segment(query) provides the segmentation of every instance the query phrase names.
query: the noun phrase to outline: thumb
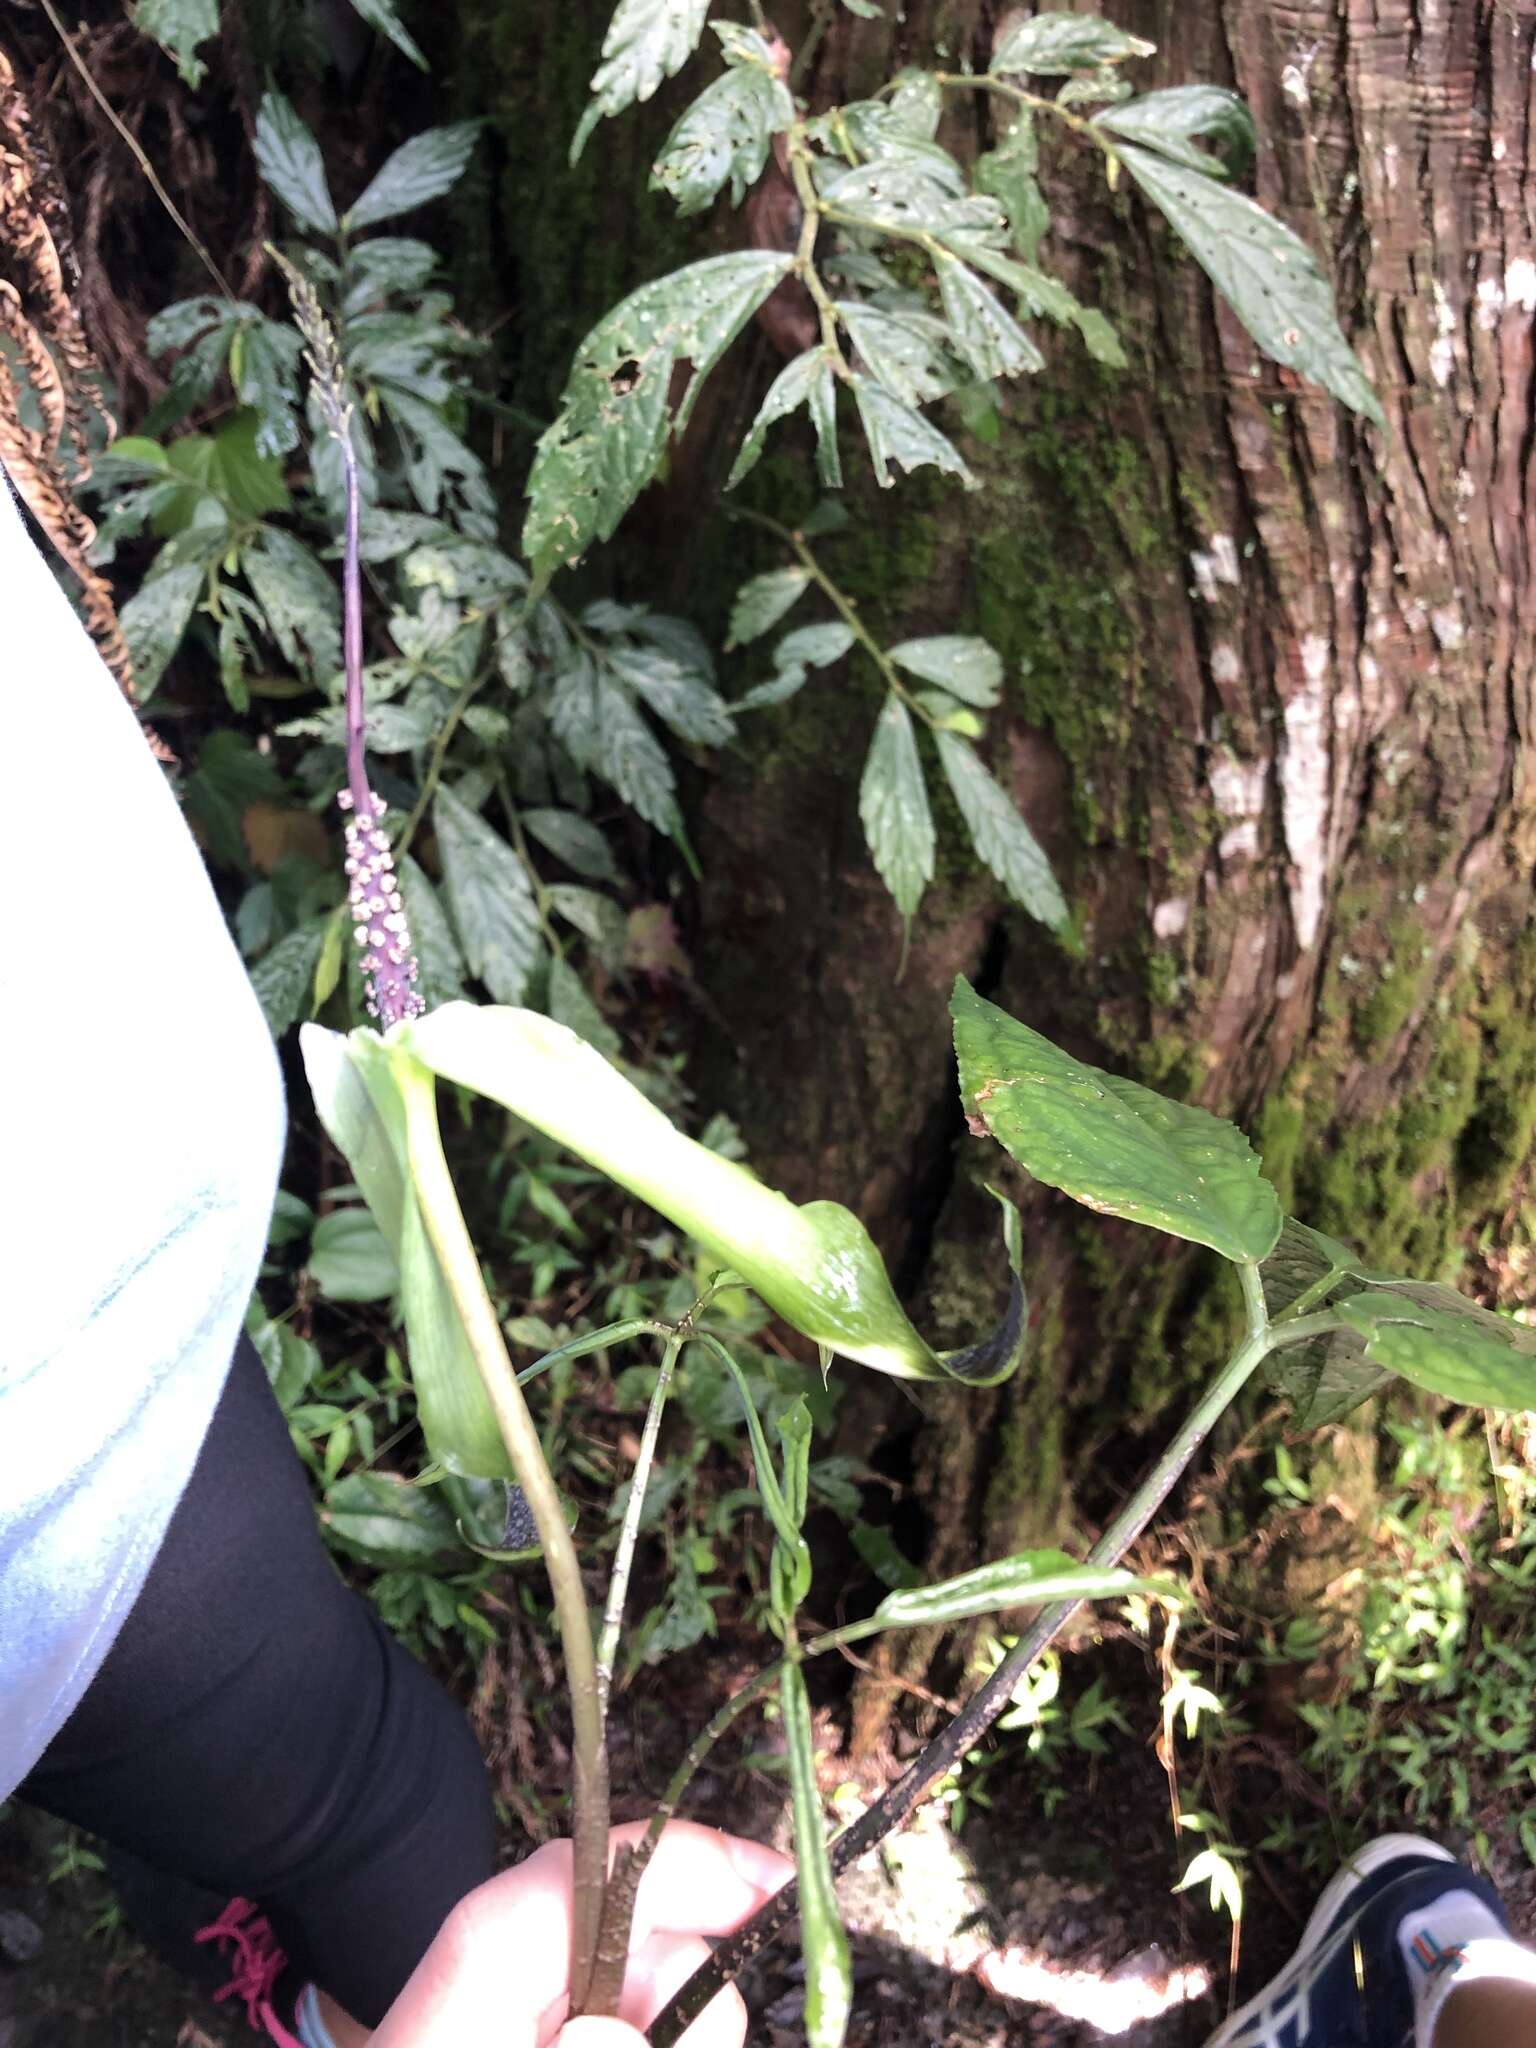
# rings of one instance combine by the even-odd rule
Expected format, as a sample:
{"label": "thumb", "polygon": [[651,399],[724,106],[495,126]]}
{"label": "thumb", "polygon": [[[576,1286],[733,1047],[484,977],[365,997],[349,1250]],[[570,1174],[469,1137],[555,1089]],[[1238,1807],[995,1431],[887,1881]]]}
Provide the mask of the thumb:
{"label": "thumb", "polygon": [[584,2017],[570,2021],[559,2033],[557,2048],[646,2048],[644,2036],[625,2022],[610,2018]]}

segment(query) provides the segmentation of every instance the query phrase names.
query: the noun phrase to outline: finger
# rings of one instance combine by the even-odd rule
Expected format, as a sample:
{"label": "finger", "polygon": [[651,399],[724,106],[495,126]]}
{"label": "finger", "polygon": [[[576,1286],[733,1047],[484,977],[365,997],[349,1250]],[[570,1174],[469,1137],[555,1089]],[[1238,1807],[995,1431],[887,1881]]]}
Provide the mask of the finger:
{"label": "finger", "polygon": [[[642,1877],[638,1892],[631,1946],[640,1945],[651,1933],[662,1930],[687,1934],[723,1934],[733,1930],[794,1874],[791,1860],[768,1847],[689,1822],[669,1822]],[[632,1845],[645,1834],[644,1823],[614,1829],[614,1840]]]}
{"label": "finger", "polygon": [[[643,2031],[712,1953],[703,1939],[656,1933],[632,1952],[620,2006],[622,2017]],[[735,1985],[724,1987],[681,2037],[679,2048],[742,2048],[748,2023],[747,2009]]]}
{"label": "finger", "polygon": [[558,2048],[645,2048],[644,2037],[632,2027],[621,2020],[588,2017],[570,2021],[558,2035]]}

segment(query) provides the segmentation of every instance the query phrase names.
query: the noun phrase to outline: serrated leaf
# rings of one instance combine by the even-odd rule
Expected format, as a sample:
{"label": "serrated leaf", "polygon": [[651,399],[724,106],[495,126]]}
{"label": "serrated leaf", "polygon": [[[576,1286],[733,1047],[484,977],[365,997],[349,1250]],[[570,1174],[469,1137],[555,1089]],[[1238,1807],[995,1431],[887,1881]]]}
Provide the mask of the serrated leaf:
{"label": "serrated leaf", "polygon": [[326,935],[328,917],[316,917],[281,939],[250,969],[250,980],[274,1038],[280,1038],[291,1026],[309,1014],[316,967]]}
{"label": "serrated leaf", "polygon": [[1484,1310],[1447,1288],[1421,1283],[1392,1281],[1367,1293],[1350,1296],[1336,1305],[1336,1312],[1364,1341],[1368,1360],[1443,1398],[1473,1406],[1514,1411],[1536,1410],[1536,1331]]}
{"label": "serrated leaf", "polygon": [[799,627],[784,635],[774,647],[775,666],[783,670],[795,667],[827,667],[844,657],[856,642],[853,628],[839,619]]}
{"label": "serrated leaf", "polygon": [[902,403],[916,407],[948,394],[956,386],[956,366],[947,352],[949,337],[944,324],[926,312],[891,312],[861,302],[837,301],[837,313],[865,367],[880,384]]}
{"label": "serrated leaf", "polygon": [[[1158,90],[1138,97],[1093,116],[1095,126],[1117,136],[1145,146],[1204,175],[1239,174],[1254,154],[1256,139],[1253,119],[1244,101],[1234,92],[1207,83]],[[1211,138],[1223,147],[1223,156],[1216,157],[1193,146],[1197,138]]]}
{"label": "serrated leaf", "polygon": [[1208,1246],[1235,1262],[1259,1263],[1271,1253],[1283,1219],[1274,1190],[1262,1177],[1258,1158],[1238,1128],[1199,1108],[1178,1104],[1134,1083],[1082,1063],[984,999],[959,978],[951,1002],[963,1106],[1031,1175],[1088,1206]]}
{"label": "serrated leaf", "polygon": [[726,43],[728,70],[710,84],[676,122],[653,168],[650,189],[669,191],[683,217],[704,210],[728,181],[733,205],[739,205],[746,191],[762,177],[774,134],[788,127],[794,118],[794,105],[786,85],[773,68],[771,51],[761,37],[732,23],[715,24]]}
{"label": "serrated leaf", "polygon": [[905,641],[887,650],[888,658],[911,674],[935,684],[963,702],[982,710],[995,706],[1000,699],[1004,664],[994,648],[982,637],[963,635],[938,635]]}
{"label": "serrated leaf", "polygon": [[691,668],[655,648],[618,644],[607,651],[607,666],[679,737],[696,745],[721,746],[734,735],[734,727],[727,705],[708,681]]}
{"label": "serrated leaf", "polygon": [[1025,73],[1060,75],[1154,54],[1157,45],[1135,36],[1096,15],[1047,12],[1014,23],[997,41],[989,68],[994,75]]}
{"label": "serrated leaf", "polygon": [[921,466],[930,465],[958,477],[967,488],[976,488],[976,480],[953,445],[917,411],[901,403],[867,377],[853,378],[855,400],[867,438],[877,482],[883,489],[892,485],[891,464],[895,464],[908,473]]}
{"label": "serrated leaf", "polygon": [[811,571],[799,566],[789,566],[755,576],[740,587],[733,602],[726,645],[727,651],[757,639],[779,621],[797,601],[811,582]]}
{"label": "serrated leaf", "polygon": [[520,812],[521,825],[542,845],[575,872],[591,880],[616,881],[617,875],[608,843],[600,831],[587,819],[574,812],[558,809],[536,808]]}
{"label": "serrated leaf", "polygon": [[465,962],[448,917],[434,886],[409,852],[398,863],[398,880],[419,969],[419,991],[428,1009],[464,997]]}
{"label": "serrated leaf", "polygon": [[565,960],[553,955],[549,963],[547,987],[547,1010],[550,1017],[573,1032],[605,1057],[615,1057],[621,1048],[618,1035],[604,1017],[580,978]]}
{"label": "serrated leaf", "polygon": [[388,158],[345,217],[349,231],[367,227],[423,206],[450,190],[464,172],[478,136],[479,123],[465,122],[427,130],[412,136]]}
{"label": "serrated leaf", "polygon": [[355,12],[368,24],[382,34],[413,63],[424,71],[428,69],[427,62],[419,47],[400,20],[393,0],[350,0]]}
{"label": "serrated leaf", "polygon": [[860,785],[859,812],[874,864],[905,921],[912,918],[934,873],[935,836],[913,723],[904,703],[891,691],[877,722]]}
{"label": "serrated leaf", "polygon": [[[744,251],[703,260],[642,287],[602,319],[579,346],[556,420],[540,439],[528,487],[529,506],[523,545],[538,579],[577,559],[593,539],[607,539],[630,504],[657,471],[669,437],[682,431],[703,381],[740,330],[790,267],[792,257],[765,251]],[[692,366],[675,408],[670,384],[679,362]]]}
{"label": "serrated leaf", "polygon": [[756,463],[762,453],[769,427],[804,405],[808,407],[817,431],[819,472],[822,483],[830,488],[840,487],[842,481],[836,434],[834,378],[830,356],[820,344],[794,358],[777,376],[767,392],[727,480],[728,490],[740,482]]}
{"label": "serrated leaf", "polygon": [[1163,213],[1258,345],[1277,361],[1318,383],[1346,406],[1385,428],[1381,404],[1338,325],[1332,288],[1310,248],[1248,197],[1206,175],[1129,144],[1119,156],[1141,189]]}
{"label": "serrated leaf", "polygon": [[936,732],[935,741],[948,783],[964,818],[978,857],[999,879],[1016,902],[1053,930],[1060,930],[1069,920],[1066,904],[1046,856],[1010,798],[984,766],[971,744],[951,731]]}
{"label": "serrated leaf", "polygon": [[644,820],[671,837],[681,831],[672,771],[664,751],[627,694],[600,665],[585,657],[557,680],[549,701],[550,729],[576,762],[609,783]]}
{"label": "serrated leaf", "polygon": [[320,146],[284,95],[269,90],[260,102],[253,149],[262,178],[300,225],[328,234],[336,233],[338,222],[327,184]]}
{"label": "serrated leaf", "polygon": [[515,1003],[521,999],[541,946],[537,910],[527,874],[515,851],[480,815],[461,802],[450,789],[440,787],[433,804],[434,823],[443,866],[444,890],[454,926],[468,966],[499,1002]]}
{"label": "serrated leaf", "polygon": [[942,303],[954,342],[980,381],[1023,373],[1034,373],[1044,367],[1044,356],[995,295],[966,265],[944,251],[934,256]]}
{"label": "serrated leaf", "polygon": [[199,564],[191,563],[148,577],[120,611],[119,619],[132,661],[137,698],[146,703],[158,685],[185,632],[204,585],[204,570]]}
{"label": "serrated leaf", "polygon": [[218,0],[135,0],[132,15],[134,27],[157,42],[175,59],[180,76],[189,87],[196,88],[206,73],[207,65],[195,55],[200,46],[219,32]]}
{"label": "serrated leaf", "polygon": [[1020,109],[993,150],[982,155],[976,162],[974,176],[978,188],[1000,202],[1008,217],[1013,243],[1028,262],[1034,261],[1040,240],[1050,226],[1050,213],[1038,180],[1039,159],[1034,111],[1027,107]]}
{"label": "serrated leaf", "polygon": [[810,672],[803,666],[796,666],[790,669],[778,671],[766,681],[751,688],[735,701],[732,708],[737,713],[766,708],[786,702],[803,688]]}
{"label": "serrated leaf", "polygon": [[571,148],[571,162],[576,160],[597,120],[651,97],[665,78],[677,72],[701,40],[710,0],[620,0],[603,41],[602,60],[591,81],[592,102],[583,118]]}
{"label": "serrated leaf", "polygon": [[264,525],[241,555],[241,565],[284,657],[317,679],[332,675],[340,665],[339,597],[333,580],[306,546],[283,529]]}

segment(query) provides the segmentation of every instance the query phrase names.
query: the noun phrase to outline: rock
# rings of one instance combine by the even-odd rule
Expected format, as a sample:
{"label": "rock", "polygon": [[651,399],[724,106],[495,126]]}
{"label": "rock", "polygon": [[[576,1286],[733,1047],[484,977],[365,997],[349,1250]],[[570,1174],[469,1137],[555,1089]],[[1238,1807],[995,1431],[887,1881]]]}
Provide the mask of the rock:
{"label": "rock", "polygon": [[43,1932],[35,1921],[18,1909],[0,1909],[0,1956],[13,1963],[26,1964],[35,1959],[43,1947]]}

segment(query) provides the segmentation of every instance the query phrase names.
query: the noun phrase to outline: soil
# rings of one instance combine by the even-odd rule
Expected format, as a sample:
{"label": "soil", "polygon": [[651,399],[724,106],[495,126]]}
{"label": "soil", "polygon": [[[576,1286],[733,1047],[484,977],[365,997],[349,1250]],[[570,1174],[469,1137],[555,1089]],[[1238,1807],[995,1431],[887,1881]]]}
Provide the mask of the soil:
{"label": "soil", "polygon": [[[957,1836],[938,1802],[845,1880],[840,1891],[854,1950],[856,2003],[849,2048],[1074,2048],[1127,2039],[1141,2048],[1198,2048],[1227,2009],[1227,1925],[1198,1896],[1171,1893],[1178,1866],[1162,1774],[1149,1750],[1126,1740],[1101,1759],[1081,1759],[1045,1818],[1039,1776],[1026,1758],[989,1776],[990,1811],[976,1813]],[[48,1881],[71,1836],[46,1818],[14,1805],[0,1817],[0,2048],[236,2048],[253,2037],[150,1955],[116,1921],[104,1882],[89,1870]],[[644,1811],[674,1760],[677,1727],[730,1676],[733,1653],[716,1644],[640,1678],[615,1729],[615,1781],[638,1789],[629,1804]],[[695,1780],[691,1813],[782,1844],[787,1833],[783,1779],[775,1768],[771,1726],[752,1737],[760,1747]],[[1250,1865],[1238,1995],[1251,1994],[1292,1947],[1315,1888],[1271,1860]],[[544,1759],[515,1802],[525,1817],[554,1812],[563,1766],[557,1738],[527,1724],[513,1729],[494,1685],[483,1685],[475,1712],[509,1789],[518,1751]],[[749,2039],[763,2048],[797,2048],[803,2040],[799,1962],[791,1945],[772,1952],[742,1983],[754,2018]],[[1256,1770],[1239,1786],[1232,1821],[1239,1837],[1260,1837],[1277,1788]],[[1536,1872],[1497,1871],[1519,1933],[1536,1937]],[[823,1787],[847,1818],[877,1787],[840,1781],[834,1722],[824,1712],[821,1729],[832,1753]],[[520,1828],[509,1859],[527,1842]]]}

